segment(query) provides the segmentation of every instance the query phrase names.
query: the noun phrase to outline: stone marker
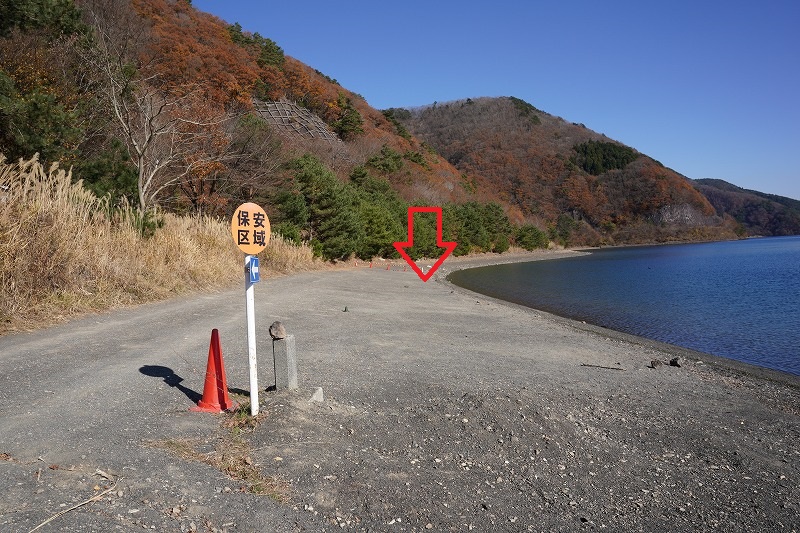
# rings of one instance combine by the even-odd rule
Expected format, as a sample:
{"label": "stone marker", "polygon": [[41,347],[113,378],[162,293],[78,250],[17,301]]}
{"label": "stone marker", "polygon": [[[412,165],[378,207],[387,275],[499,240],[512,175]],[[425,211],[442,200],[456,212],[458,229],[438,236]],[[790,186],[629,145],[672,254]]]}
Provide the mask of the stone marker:
{"label": "stone marker", "polygon": [[280,390],[284,389],[295,390],[298,388],[294,335],[288,335],[280,322],[275,322],[270,328],[270,334],[273,338],[273,353],[274,363],[275,385],[276,390]]}

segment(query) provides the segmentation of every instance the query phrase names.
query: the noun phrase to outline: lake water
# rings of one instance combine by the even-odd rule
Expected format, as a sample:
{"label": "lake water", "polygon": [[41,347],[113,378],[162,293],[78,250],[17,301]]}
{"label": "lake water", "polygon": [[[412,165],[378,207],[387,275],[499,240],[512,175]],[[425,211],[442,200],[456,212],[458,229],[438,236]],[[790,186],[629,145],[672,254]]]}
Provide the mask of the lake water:
{"label": "lake water", "polygon": [[620,331],[736,360],[800,375],[800,236],[750,239],[742,241],[600,249],[579,257],[483,267],[454,272],[448,279],[459,286],[490,296]]}

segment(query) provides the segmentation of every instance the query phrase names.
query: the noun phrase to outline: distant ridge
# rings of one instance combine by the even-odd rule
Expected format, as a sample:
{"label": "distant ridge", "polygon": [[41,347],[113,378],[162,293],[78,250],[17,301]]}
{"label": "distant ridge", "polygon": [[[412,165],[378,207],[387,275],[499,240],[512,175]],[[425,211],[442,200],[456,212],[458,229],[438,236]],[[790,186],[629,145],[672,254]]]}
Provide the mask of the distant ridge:
{"label": "distant ridge", "polygon": [[696,188],[705,195],[719,214],[725,214],[735,219],[741,226],[741,233],[751,236],[780,236],[800,234],[800,201],[786,197],[745,189],[720,179],[695,179],[694,183]]}

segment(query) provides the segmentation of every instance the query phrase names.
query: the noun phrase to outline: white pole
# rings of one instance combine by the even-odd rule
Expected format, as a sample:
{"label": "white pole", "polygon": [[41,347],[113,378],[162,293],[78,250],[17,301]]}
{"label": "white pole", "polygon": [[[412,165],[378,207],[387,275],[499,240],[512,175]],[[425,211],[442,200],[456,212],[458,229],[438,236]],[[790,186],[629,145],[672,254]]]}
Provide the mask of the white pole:
{"label": "white pole", "polygon": [[251,416],[257,416],[259,411],[258,388],[257,365],[255,324],[254,301],[254,283],[250,283],[250,275],[248,269],[252,255],[245,256],[246,306],[248,347],[250,386]]}

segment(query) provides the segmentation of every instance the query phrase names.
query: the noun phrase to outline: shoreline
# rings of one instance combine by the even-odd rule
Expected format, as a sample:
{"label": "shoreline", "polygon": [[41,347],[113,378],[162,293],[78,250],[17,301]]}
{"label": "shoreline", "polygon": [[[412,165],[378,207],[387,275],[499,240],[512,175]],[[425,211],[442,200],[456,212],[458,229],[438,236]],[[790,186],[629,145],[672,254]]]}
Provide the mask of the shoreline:
{"label": "shoreline", "polygon": [[580,248],[578,249],[548,250],[525,252],[516,252],[506,258],[501,254],[484,254],[480,256],[461,256],[449,266],[450,258],[440,267],[441,277],[438,272],[434,279],[444,283],[465,294],[475,294],[497,303],[535,312],[552,320],[582,330],[663,351],[686,359],[724,369],[731,370],[760,379],[765,379],[800,388],[800,375],[757,365],[661,341],[608,328],[587,322],[574,319],[539,309],[493,297],[459,286],[449,280],[449,275],[457,271],[497,265],[545,260],[555,260],[584,255],[596,248]]}

